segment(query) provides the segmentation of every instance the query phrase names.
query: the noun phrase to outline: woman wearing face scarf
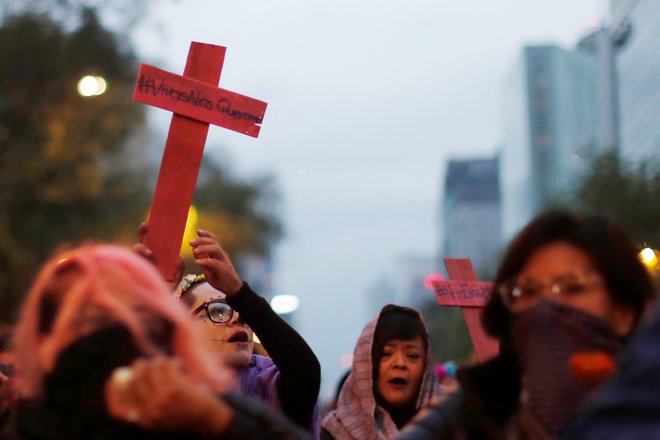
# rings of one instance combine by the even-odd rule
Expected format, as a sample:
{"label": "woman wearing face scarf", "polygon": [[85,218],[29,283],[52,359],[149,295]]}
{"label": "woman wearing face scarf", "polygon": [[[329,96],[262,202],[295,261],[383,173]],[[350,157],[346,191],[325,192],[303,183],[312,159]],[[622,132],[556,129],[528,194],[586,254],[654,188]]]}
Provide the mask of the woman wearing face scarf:
{"label": "woman wearing face scarf", "polygon": [[577,215],[563,211],[553,211],[536,217],[511,243],[497,273],[493,294],[484,311],[482,324],[490,334],[500,339],[500,356],[483,364],[459,370],[460,391],[433,407],[414,427],[402,434],[401,439],[454,438],[495,439],[549,439],[562,437],[568,424],[577,416],[581,407],[616,370],[616,359],[628,337],[636,326],[653,291],[652,283],[631,242],[616,225],[602,217]]}
{"label": "woman wearing face scarf", "polygon": [[15,334],[17,366],[20,396],[12,431],[6,438],[35,440],[86,439],[153,439],[307,438],[280,415],[267,411],[261,404],[228,393],[234,374],[215,357],[185,310],[171,298],[167,285],[153,266],[130,250],[111,245],[90,245],[74,249],[53,258],[45,264],[25,300]]}
{"label": "woman wearing face scarf", "polygon": [[364,328],[355,348],[352,368],[340,391],[336,409],[327,414],[322,423],[321,440],[335,439],[340,440],[369,440],[394,438],[402,427],[414,417],[420,409],[428,405],[432,397],[440,391],[430,350],[430,343],[427,331],[419,312],[414,309],[387,304],[381,311],[378,316]]}

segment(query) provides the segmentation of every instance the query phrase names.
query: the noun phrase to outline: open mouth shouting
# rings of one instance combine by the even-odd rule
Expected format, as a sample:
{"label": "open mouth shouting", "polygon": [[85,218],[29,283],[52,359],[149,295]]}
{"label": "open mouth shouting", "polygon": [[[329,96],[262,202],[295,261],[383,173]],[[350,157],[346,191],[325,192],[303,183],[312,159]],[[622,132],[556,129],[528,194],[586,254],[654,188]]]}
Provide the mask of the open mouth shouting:
{"label": "open mouth shouting", "polygon": [[248,343],[252,342],[246,330],[238,330],[229,337],[228,342],[228,343],[243,344],[247,345]]}
{"label": "open mouth shouting", "polygon": [[408,379],[407,379],[403,377],[395,377],[388,380],[388,382],[392,387],[396,389],[400,389],[405,388],[408,384],[409,383]]}
{"label": "open mouth shouting", "polygon": [[397,374],[393,376],[387,376],[380,380],[379,381],[379,395],[390,406],[398,407],[409,404],[414,401],[418,388],[419,381],[415,381],[408,375]]}
{"label": "open mouth shouting", "polygon": [[221,338],[223,339],[214,338],[213,341],[218,343],[225,344],[232,344],[237,347],[248,347],[252,343],[252,339],[246,330],[242,329],[238,329],[231,334],[228,338]]}

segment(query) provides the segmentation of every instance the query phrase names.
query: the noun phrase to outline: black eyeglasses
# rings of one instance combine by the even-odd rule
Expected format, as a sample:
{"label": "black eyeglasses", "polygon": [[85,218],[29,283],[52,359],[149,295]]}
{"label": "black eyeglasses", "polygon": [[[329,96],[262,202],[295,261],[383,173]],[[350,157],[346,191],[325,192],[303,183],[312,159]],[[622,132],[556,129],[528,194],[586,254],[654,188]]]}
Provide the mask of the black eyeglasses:
{"label": "black eyeglasses", "polygon": [[204,310],[209,320],[215,323],[221,324],[228,322],[232,319],[234,312],[233,308],[230,306],[222,299],[217,299],[202,304],[195,309],[191,315],[196,316],[200,311]]}
{"label": "black eyeglasses", "polygon": [[588,289],[595,287],[603,283],[603,279],[595,273],[585,274],[570,273],[556,278],[540,280],[529,278],[522,279],[516,278],[500,285],[498,291],[503,303],[509,308],[514,308],[517,302],[521,300],[539,300],[545,288],[549,287],[550,291],[553,296],[570,296],[580,294]]}

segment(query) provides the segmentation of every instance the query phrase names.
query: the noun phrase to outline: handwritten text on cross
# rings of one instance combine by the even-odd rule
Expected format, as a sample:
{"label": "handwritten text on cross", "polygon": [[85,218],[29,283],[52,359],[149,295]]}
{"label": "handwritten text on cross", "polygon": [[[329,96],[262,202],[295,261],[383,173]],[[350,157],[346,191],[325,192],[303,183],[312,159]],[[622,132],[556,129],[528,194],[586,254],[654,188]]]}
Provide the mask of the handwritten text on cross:
{"label": "handwritten text on cross", "polygon": [[446,306],[479,307],[484,307],[489,297],[493,287],[493,283],[473,281],[431,281],[439,304]]}
{"label": "handwritten text on cross", "polygon": [[225,47],[195,42],[191,42],[183,77],[148,65],[141,65],[134,93],[134,100],[173,112],[162,161],[149,216],[147,232],[143,238],[143,243],[152,251],[155,263],[167,280],[174,280],[178,272],[179,254],[188,212],[192,202],[208,131],[209,124],[218,125],[257,138],[267,103],[219,88],[218,84],[226,51]]}
{"label": "handwritten text on cross", "polygon": [[134,99],[140,102],[158,107],[194,119],[233,130],[254,137],[258,136],[265,112],[267,103],[192,79],[177,75],[149,65],[142,65],[139,72],[135,90]]}

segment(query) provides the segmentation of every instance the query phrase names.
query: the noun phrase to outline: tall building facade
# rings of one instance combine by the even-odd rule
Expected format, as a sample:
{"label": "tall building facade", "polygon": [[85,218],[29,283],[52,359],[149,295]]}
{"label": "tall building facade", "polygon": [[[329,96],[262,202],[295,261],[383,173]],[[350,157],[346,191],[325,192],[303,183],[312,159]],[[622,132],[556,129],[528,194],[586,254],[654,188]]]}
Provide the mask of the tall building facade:
{"label": "tall building facade", "polygon": [[611,69],[611,64],[601,59],[596,42],[592,41],[579,50],[569,50],[552,45],[524,46],[505,84],[504,105],[504,136],[499,165],[500,187],[502,202],[502,234],[505,241],[509,240],[535,215],[546,205],[569,189],[578,179],[585,166],[584,155],[612,148],[616,137],[616,114],[610,77],[609,91],[604,69]]}
{"label": "tall building facade", "polygon": [[443,239],[442,258],[469,258],[478,273],[492,275],[502,246],[501,233],[501,220],[498,171],[498,158],[458,160],[449,160],[444,185],[444,195],[442,211]]}
{"label": "tall building facade", "polygon": [[609,28],[602,27],[591,32],[578,42],[577,47],[578,52],[592,54],[598,64],[598,76],[596,80],[596,99],[598,103],[597,116],[600,122],[595,133],[595,145],[605,149],[618,150],[620,143],[619,110],[619,102],[615,63],[617,44]]}
{"label": "tall building facade", "polygon": [[620,150],[623,157],[628,159],[641,160],[660,157],[660,124],[657,119],[660,114],[660,3],[656,0],[610,0],[611,24],[614,44],[616,48],[616,63],[619,97],[620,135]]}

